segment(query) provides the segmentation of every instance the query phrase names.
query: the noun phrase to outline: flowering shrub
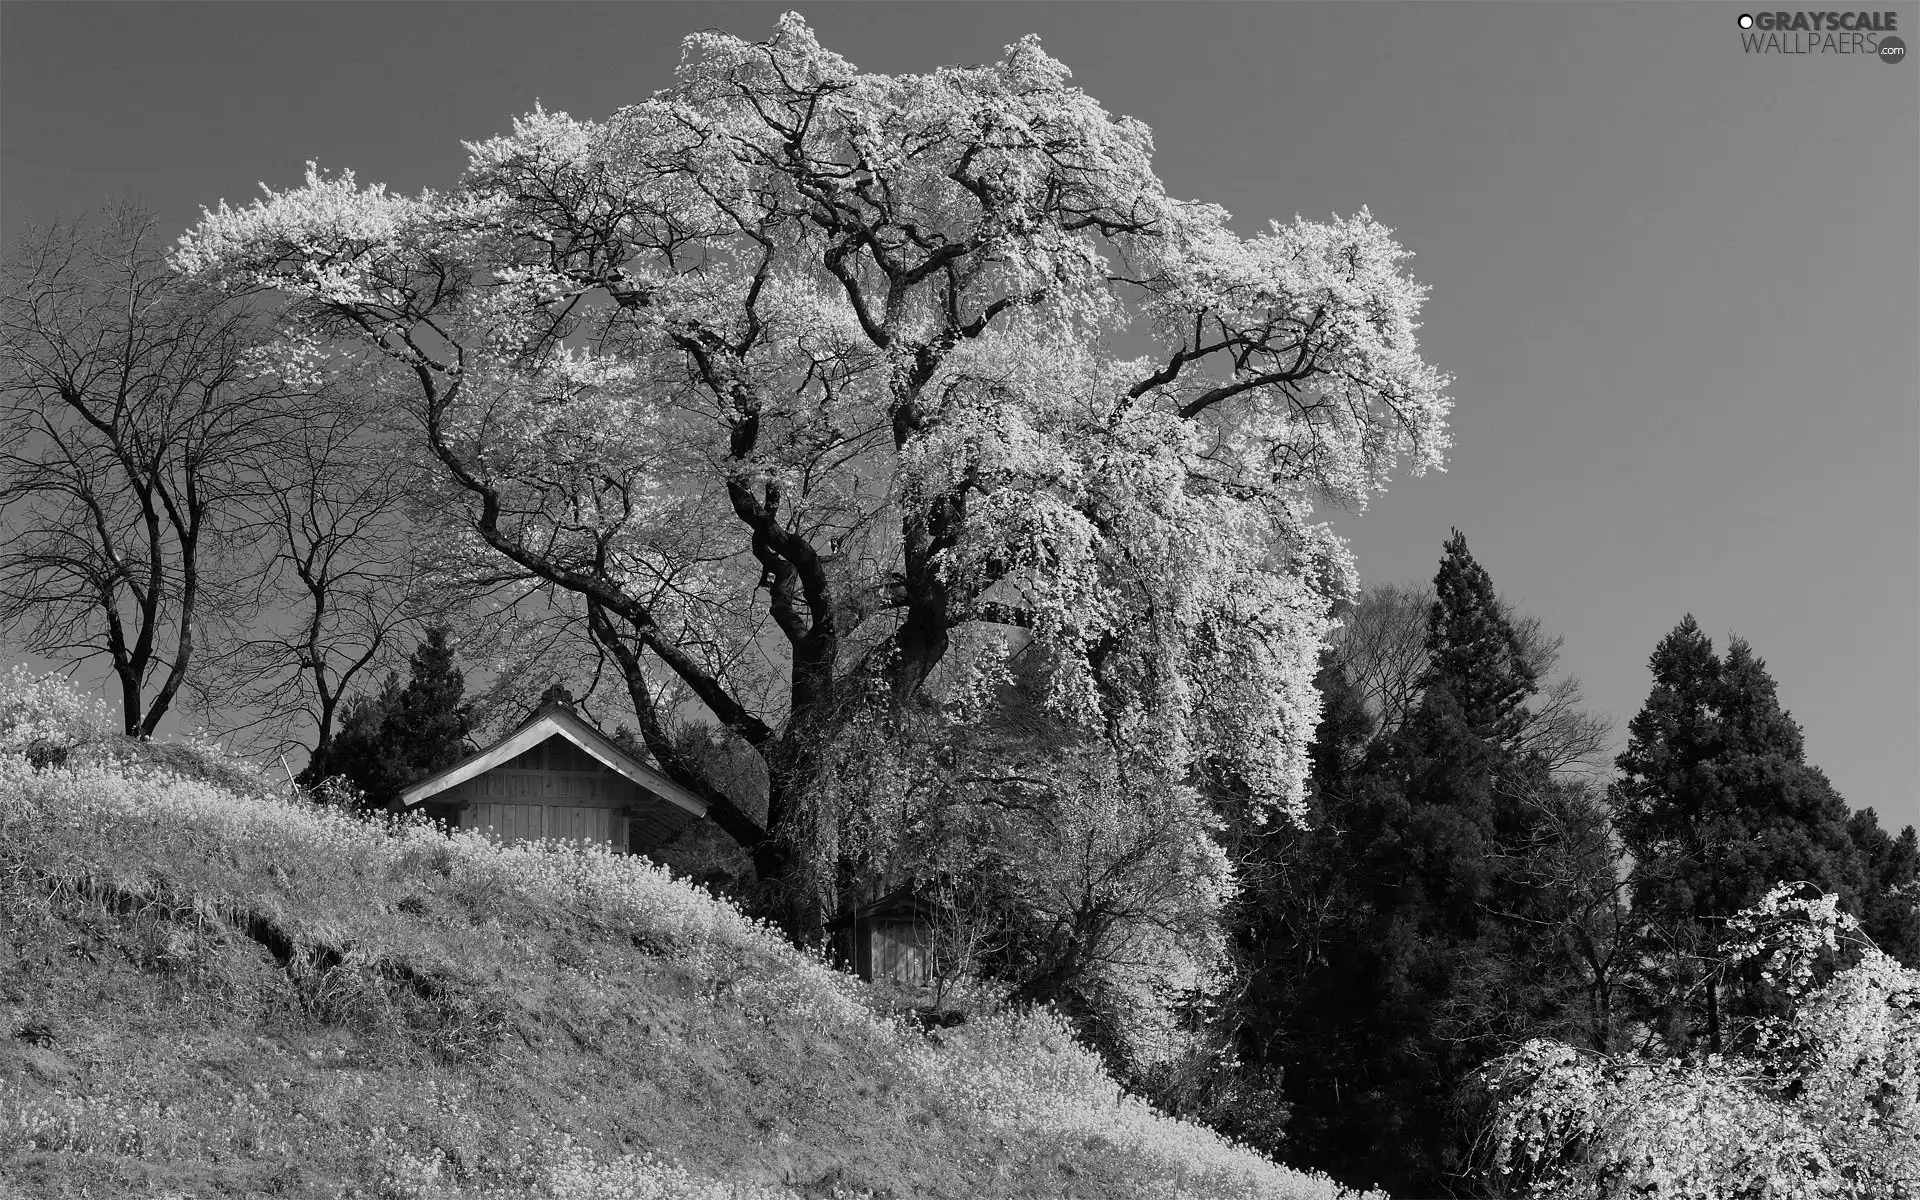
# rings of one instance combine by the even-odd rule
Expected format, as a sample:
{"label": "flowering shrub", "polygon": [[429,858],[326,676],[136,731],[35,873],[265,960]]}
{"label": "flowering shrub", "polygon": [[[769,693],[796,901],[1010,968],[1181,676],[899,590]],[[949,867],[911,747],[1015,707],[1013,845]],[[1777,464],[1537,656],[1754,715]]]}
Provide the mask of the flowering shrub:
{"label": "flowering shrub", "polygon": [[106,703],[85,698],[64,678],[51,674],[36,676],[22,664],[14,666],[0,682],[0,755],[19,754],[38,764],[49,765],[64,762],[70,751],[109,734],[114,729]]}
{"label": "flowering shrub", "polygon": [[1760,1023],[1751,1052],[1689,1063],[1594,1055],[1539,1039],[1486,1067],[1483,1077],[1497,1103],[1487,1143],[1493,1179],[1536,1197],[1873,1198],[1920,1196],[1920,973],[1903,967],[1859,936],[1857,920],[1837,910],[1837,897],[1800,898],[1784,883],[1732,920],[1730,963],[1752,962],[1789,1000],[1789,1013]]}

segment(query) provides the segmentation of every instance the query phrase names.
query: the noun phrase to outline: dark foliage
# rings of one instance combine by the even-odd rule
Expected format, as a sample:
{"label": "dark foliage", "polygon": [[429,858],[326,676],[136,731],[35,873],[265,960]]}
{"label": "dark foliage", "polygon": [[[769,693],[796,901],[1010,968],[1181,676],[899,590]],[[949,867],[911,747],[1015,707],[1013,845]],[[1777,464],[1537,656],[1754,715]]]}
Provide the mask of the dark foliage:
{"label": "dark foliage", "polygon": [[348,701],[339,730],[326,746],[316,751],[299,781],[311,788],[332,777],[343,777],[358,793],[360,805],[369,810],[386,809],[407,785],[455,763],[463,756],[472,723],[472,706],[464,700],[464,677],[455,665],[447,627],[430,628],[409,659],[410,678],[404,685],[391,672],[379,692]]}
{"label": "dark foliage", "polygon": [[1277,1153],[1354,1186],[1381,1185],[1396,1194],[1439,1195],[1464,1189],[1470,1131],[1456,1097],[1474,1067],[1528,1036],[1588,1020],[1591,993],[1560,919],[1580,871],[1610,875],[1611,857],[1553,847],[1584,827],[1540,758],[1522,751],[1538,678],[1520,635],[1457,530],[1447,543],[1427,624],[1428,665],[1417,697],[1398,728],[1376,739],[1363,695],[1332,658],[1319,675],[1324,711],[1312,758],[1309,828],[1243,831],[1244,884],[1234,922],[1248,980],[1233,1014],[1242,1062],[1279,1076],[1291,1116]]}
{"label": "dark foliage", "polygon": [[1629,725],[1630,743],[1617,762],[1621,775],[1609,793],[1623,841],[1634,862],[1631,879],[1634,906],[1649,922],[1650,995],[1641,1014],[1672,1053],[1720,1052],[1766,1005],[1755,981],[1719,977],[1709,966],[1718,960],[1725,920],[1781,881],[1803,881],[1840,895],[1844,907],[1857,913],[1868,884],[1849,826],[1848,808],[1821,771],[1805,762],[1800,729],[1779,703],[1774,681],[1746,642],[1732,637],[1723,661],[1689,614],[1659,645],[1649,661],[1655,682],[1645,706]]}
{"label": "dark foliage", "polygon": [[[1445,545],[1445,555],[1435,579],[1436,600],[1429,612],[1427,650],[1430,664],[1423,682],[1423,702],[1432,707],[1449,697],[1455,711],[1446,718],[1459,720],[1476,740],[1507,747],[1527,721],[1524,703],[1538,689],[1534,670],[1485,570],[1472,557],[1463,534],[1456,528]],[[1443,744],[1463,744],[1457,736],[1440,739]]]}
{"label": "dark foliage", "polygon": [[1864,930],[1881,949],[1909,967],[1920,967],[1920,846],[1913,826],[1906,827],[1895,837],[1880,827],[1876,812],[1871,807],[1852,814],[1847,830],[1858,854],[1866,886],[1862,899],[1860,915]]}

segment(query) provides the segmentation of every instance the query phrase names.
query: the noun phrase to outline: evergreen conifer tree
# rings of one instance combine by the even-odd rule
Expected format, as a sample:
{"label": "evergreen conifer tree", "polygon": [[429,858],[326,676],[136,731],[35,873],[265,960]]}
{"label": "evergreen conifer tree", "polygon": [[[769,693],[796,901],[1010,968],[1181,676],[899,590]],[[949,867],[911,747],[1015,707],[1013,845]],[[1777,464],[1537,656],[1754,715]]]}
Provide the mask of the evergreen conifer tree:
{"label": "evergreen conifer tree", "polygon": [[[1306,825],[1235,826],[1242,877],[1232,921],[1245,978],[1229,1016],[1239,1058],[1246,1072],[1280,1082],[1288,1111],[1283,1145],[1288,1158],[1350,1179],[1367,1170],[1366,1183],[1397,1178],[1398,1162],[1368,1161],[1377,1141],[1391,1142],[1407,1109],[1379,1064],[1400,1048],[1391,1031],[1374,1026],[1370,1006],[1378,991],[1371,891],[1360,886],[1360,852],[1399,822],[1404,802],[1366,759],[1374,728],[1363,699],[1340,665],[1328,655],[1316,679],[1323,706],[1312,749]],[[1256,1130],[1235,1130],[1270,1153],[1281,1153],[1283,1142],[1259,1140]]]}
{"label": "evergreen conifer tree", "polygon": [[1798,725],[1780,705],[1775,682],[1745,640],[1731,636],[1722,671],[1720,713],[1724,734],[1721,783],[1742,828],[1738,851],[1732,855],[1732,878],[1752,881],[1753,893],[1739,895],[1739,908],[1755,903],[1777,881],[1807,881],[1840,895],[1844,907],[1857,912],[1865,885],[1858,853],[1848,832],[1849,808],[1820,769],[1804,760],[1804,739]]}
{"label": "evergreen conifer tree", "polygon": [[383,725],[383,736],[397,775],[406,777],[402,786],[451,765],[463,755],[463,744],[472,726],[472,706],[464,700],[464,677],[454,664],[454,651],[448,643],[449,627],[432,627],[410,657],[410,678]]}
{"label": "evergreen conifer tree", "polygon": [[[1243,892],[1235,918],[1246,983],[1236,1012],[1239,1057],[1249,1068],[1279,1074],[1288,1111],[1284,1144],[1264,1147],[1355,1187],[1380,1185],[1394,1194],[1442,1195],[1458,1184],[1471,1136],[1455,1115],[1461,1087],[1482,1062],[1536,1034],[1609,1024],[1610,1013],[1594,1016],[1591,981],[1575,964],[1562,934],[1580,922],[1547,906],[1605,890],[1577,876],[1588,869],[1610,885],[1615,867],[1605,833],[1576,821],[1542,824],[1541,813],[1570,813],[1542,758],[1523,752],[1538,678],[1513,619],[1457,529],[1447,541],[1426,623],[1428,665],[1406,719],[1379,738],[1363,696],[1331,656],[1317,678],[1323,710],[1312,751],[1307,829],[1282,825],[1261,831],[1241,853]],[[1555,853],[1550,841],[1570,830],[1586,840]]]}
{"label": "evergreen conifer tree", "polygon": [[1804,881],[1840,895],[1847,908],[1857,910],[1865,886],[1844,803],[1819,769],[1805,762],[1801,730],[1779,703],[1776,684],[1747,643],[1734,636],[1723,661],[1689,614],[1658,646],[1649,662],[1655,680],[1647,702],[1629,726],[1630,738],[1611,797],[1623,842],[1634,860],[1632,883],[1635,906],[1650,919],[1656,936],[1650,957],[1655,995],[1647,1012],[1674,1052],[1684,1052],[1702,1035],[1708,1052],[1720,1053],[1728,1041],[1728,1018],[1750,1019],[1764,1002],[1757,985],[1701,973],[1698,966],[1720,959],[1722,925],[1735,912],[1754,903],[1775,883]]}
{"label": "evergreen conifer tree", "polygon": [[372,811],[384,808],[396,800],[406,786],[456,762],[464,752],[464,742],[472,726],[472,706],[464,700],[464,677],[455,665],[447,626],[430,627],[409,659],[409,678],[405,686],[391,673],[378,693],[349,701],[339,731],[323,753],[317,753],[301,776],[302,783],[315,787],[328,777],[342,776],[359,792],[361,806]]}
{"label": "evergreen conifer tree", "polygon": [[1450,697],[1465,728],[1479,739],[1502,746],[1509,744],[1525,723],[1524,703],[1537,689],[1537,680],[1488,575],[1469,552],[1464,534],[1453,528],[1435,582],[1436,599],[1429,613],[1427,648],[1430,663],[1423,689],[1428,700]]}
{"label": "evergreen conifer tree", "polygon": [[382,729],[388,714],[397,706],[402,684],[398,674],[390,671],[378,690],[348,698],[342,708],[338,727],[325,745],[316,748],[297,780],[304,788],[317,789],[329,779],[343,780],[350,786],[360,807],[370,807],[369,795],[387,790],[387,783],[380,765],[383,752]]}
{"label": "evergreen conifer tree", "polygon": [[1920,968],[1920,844],[1913,826],[1907,826],[1896,836],[1888,834],[1879,824],[1875,809],[1867,808],[1854,813],[1848,823],[1849,836],[1858,853],[1865,884],[1860,913],[1863,929],[1882,950],[1909,967]]}
{"label": "evergreen conifer tree", "polygon": [[1463,1166],[1465,1145],[1451,1117],[1455,1091],[1480,1063],[1538,1024],[1541,997],[1552,992],[1554,946],[1526,921],[1535,893],[1508,876],[1518,848],[1538,836],[1514,798],[1543,782],[1544,767],[1514,750],[1538,681],[1491,580],[1456,529],[1445,545],[1428,620],[1428,665],[1414,712],[1362,758],[1343,742],[1363,727],[1343,714],[1362,705],[1337,672],[1322,672],[1323,719],[1313,761],[1313,832],[1289,844],[1297,861],[1276,886],[1317,907],[1293,917],[1295,928],[1315,925],[1311,955],[1293,945],[1272,960],[1294,974],[1270,990],[1286,1007],[1276,1053],[1285,1055],[1290,1154],[1351,1184],[1415,1194],[1438,1193]]}

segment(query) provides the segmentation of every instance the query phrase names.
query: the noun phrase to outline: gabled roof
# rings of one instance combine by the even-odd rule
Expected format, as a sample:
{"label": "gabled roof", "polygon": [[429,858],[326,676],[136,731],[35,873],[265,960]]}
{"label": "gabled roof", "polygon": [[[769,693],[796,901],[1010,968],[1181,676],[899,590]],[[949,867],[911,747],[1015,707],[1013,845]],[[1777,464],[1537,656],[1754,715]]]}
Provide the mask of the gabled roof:
{"label": "gabled roof", "polygon": [[487,771],[555,736],[564,738],[597,761],[655,795],[696,816],[705,818],[708,806],[694,794],[626,751],[562,702],[552,700],[498,742],[401,791],[400,807],[408,808]]}

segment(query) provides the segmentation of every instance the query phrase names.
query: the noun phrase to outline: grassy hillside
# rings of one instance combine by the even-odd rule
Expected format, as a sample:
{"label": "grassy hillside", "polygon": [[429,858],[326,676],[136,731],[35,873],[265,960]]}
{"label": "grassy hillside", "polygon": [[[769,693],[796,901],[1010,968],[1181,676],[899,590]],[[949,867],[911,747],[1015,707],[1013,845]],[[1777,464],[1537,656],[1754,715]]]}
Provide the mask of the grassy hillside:
{"label": "grassy hillside", "polygon": [[380,827],[148,764],[71,765],[37,772],[21,757],[0,756],[0,1197],[550,1197],[571,1200],[668,1197],[1338,1197],[1330,1182],[1288,1171],[1126,1096],[1049,1016],[997,1014],[929,1034],[888,1015],[878,997],[709,896],[636,859],[558,848],[508,848],[418,828]]}

